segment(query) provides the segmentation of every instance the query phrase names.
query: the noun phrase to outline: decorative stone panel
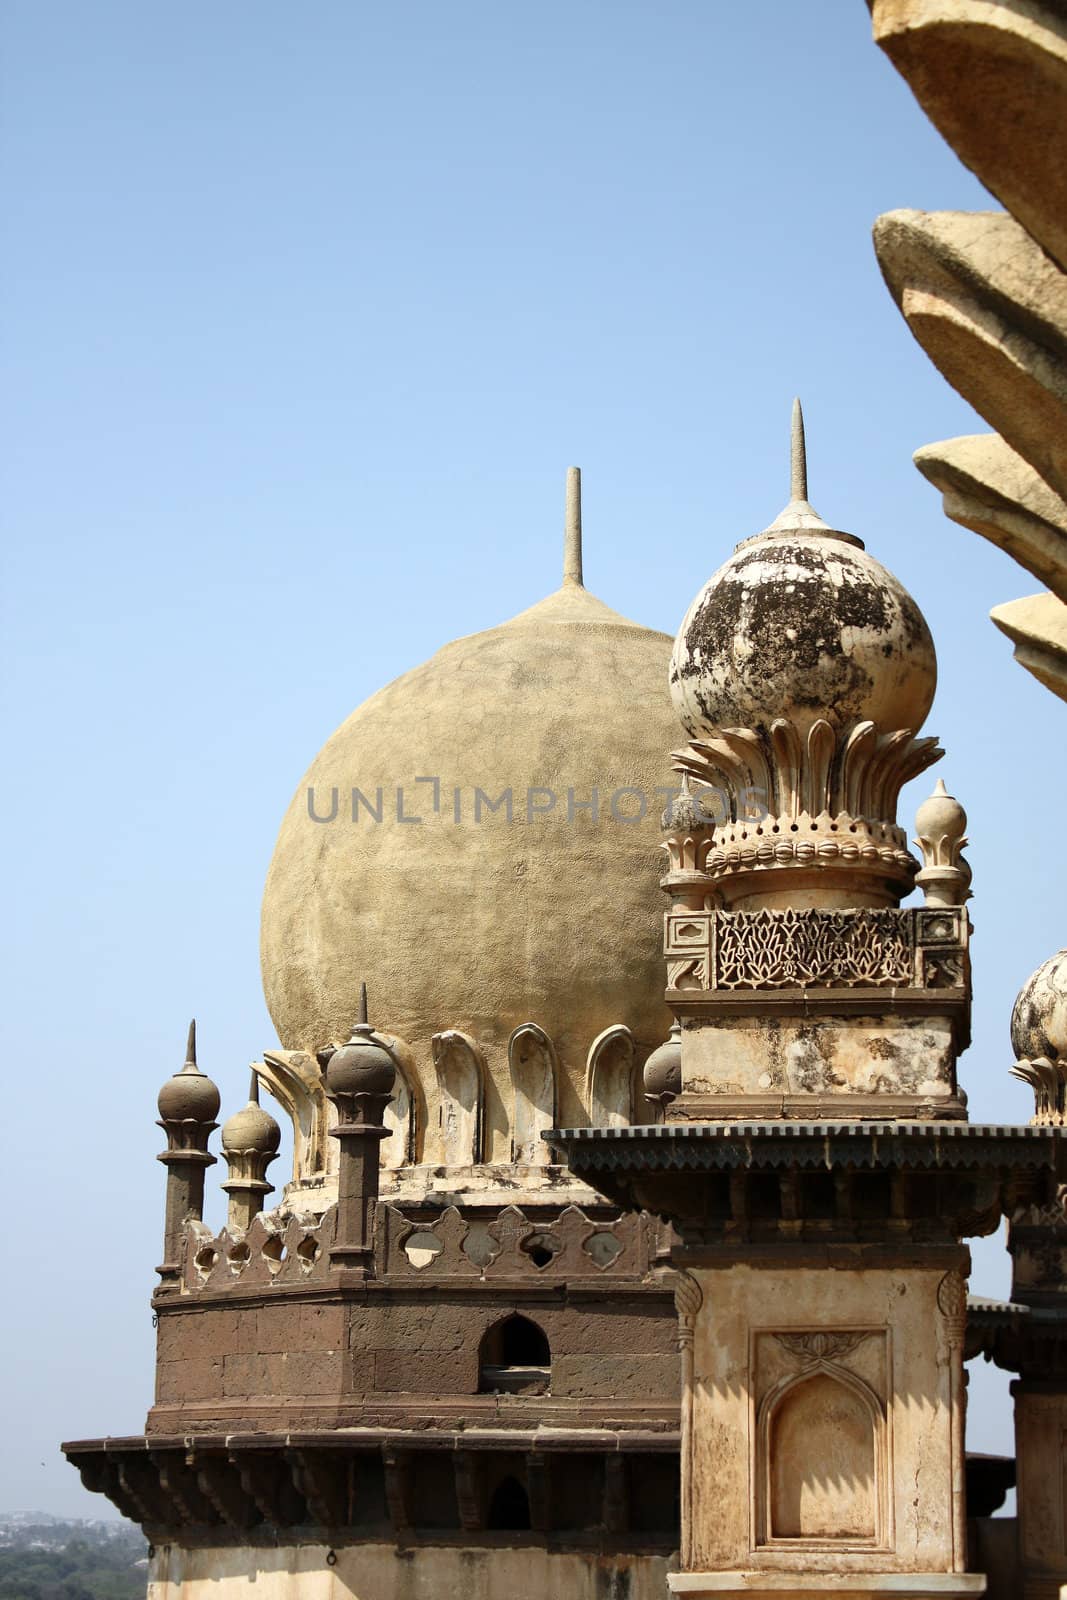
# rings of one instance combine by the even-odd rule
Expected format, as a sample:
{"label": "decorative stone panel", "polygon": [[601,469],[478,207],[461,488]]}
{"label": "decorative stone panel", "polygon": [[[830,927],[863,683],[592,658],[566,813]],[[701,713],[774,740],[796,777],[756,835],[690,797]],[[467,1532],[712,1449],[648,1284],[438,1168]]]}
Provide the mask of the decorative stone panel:
{"label": "decorative stone panel", "polygon": [[669,991],[736,991],[793,988],[912,988],[926,990],[966,986],[969,926],[964,909],[788,910],[669,912],[664,922]]}

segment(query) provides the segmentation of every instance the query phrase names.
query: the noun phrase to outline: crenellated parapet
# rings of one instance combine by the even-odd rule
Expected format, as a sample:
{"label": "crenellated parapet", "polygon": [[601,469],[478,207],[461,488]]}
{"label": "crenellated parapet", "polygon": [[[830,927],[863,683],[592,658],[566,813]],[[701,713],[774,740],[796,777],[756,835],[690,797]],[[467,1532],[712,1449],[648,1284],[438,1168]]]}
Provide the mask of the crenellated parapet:
{"label": "crenellated parapet", "polygon": [[[381,1203],[376,1210],[373,1252],[373,1278],[383,1283],[440,1285],[460,1281],[535,1284],[582,1280],[643,1280],[668,1247],[663,1228],[648,1218],[591,1207],[592,1215],[574,1204],[538,1208],[540,1215],[530,1215],[521,1207],[447,1207],[428,1213]],[[283,1217],[276,1212],[258,1215],[247,1230],[226,1227],[216,1234],[195,1218],[186,1223],[181,1272],[181,1291],[184,1296],[263,1293],[304,1286],[327,1286],[332,1282],[330,1253],[336,1237],[337,1207],[322,1214]]]}

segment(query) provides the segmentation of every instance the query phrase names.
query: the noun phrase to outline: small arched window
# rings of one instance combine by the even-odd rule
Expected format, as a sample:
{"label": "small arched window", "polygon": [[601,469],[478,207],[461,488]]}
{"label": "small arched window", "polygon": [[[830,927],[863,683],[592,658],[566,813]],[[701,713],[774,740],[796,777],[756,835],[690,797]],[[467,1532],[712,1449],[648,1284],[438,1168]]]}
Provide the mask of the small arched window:
{"label": "small arched window", "polygon": [[491,1496],[487,1524],[488,1530],[505,1531],[529,1530],[531,1526],[529,1499],[526,1490],[516,1477],[509,1474],[498,1483]]}
{"label": "small arched window", "polygon": [[549,1343],[542,1329],[527,1317],[515,1313],[496,1323],[487,1330],[482,1340],[479,1353],[479,1392],[547,1392],[550,1378],[551,1358]]}

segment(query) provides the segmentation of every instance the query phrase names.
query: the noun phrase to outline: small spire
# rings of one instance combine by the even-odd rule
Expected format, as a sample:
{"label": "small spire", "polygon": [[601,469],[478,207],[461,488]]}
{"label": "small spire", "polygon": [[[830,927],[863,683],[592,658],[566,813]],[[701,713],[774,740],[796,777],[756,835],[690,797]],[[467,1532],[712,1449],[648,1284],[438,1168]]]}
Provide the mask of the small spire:
{"label": "small spire", "polygon": [[863,541],[855,536],[830,527],[818,514],[808,500],[806,445],[803,413],[799,399],[795,397],[792,408],[791,435],[791,481],[789,502],[769,526],[753,537],[758,538],[785,533],[796,533],[826,535],[863,549]]}
{"label": "small spire", "polygon": [[196,1068],[197,1063],[196,1042],[196,1021],[194,1017],[190,1022],[188,1033],[185,1064]]}
{"label": "small spire", "polygon": [[796,502],[806,502],[808,497],[806,448],[803,413],[799,398],[794,398],[792,409],[791,434],[791,501]]}
{"label": "small spire", "polygon": [[259,1106],[260,1102],[259,1095],[259,1082],[258,1075],[253,1068],[251,1075],[249,1099],[249,1103]]}
{"label": "small spire", "polygon": [[565,537],[563,579],[564,585],[583,587],[581,493],[581,468],[571,467],[567,469],[565,508]]}
{"label": "small spire", "polygon": [[367,988],[365,980],[360,986],[360,993],[358,1023],[365,1026],[368,1022],[368,1011]]}

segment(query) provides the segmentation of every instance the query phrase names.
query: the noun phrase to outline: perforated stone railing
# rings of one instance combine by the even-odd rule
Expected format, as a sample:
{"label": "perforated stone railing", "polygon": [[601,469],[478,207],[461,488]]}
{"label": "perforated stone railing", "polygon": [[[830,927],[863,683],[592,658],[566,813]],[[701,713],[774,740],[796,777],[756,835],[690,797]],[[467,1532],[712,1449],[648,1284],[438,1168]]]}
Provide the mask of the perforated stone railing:
{"label": "perforated stone railing", "polygon": [[655,1223],[637,1214],[625,1214],[610,1221],[590,1219],[578,1206],[568,1206],[550,1220],[532,1219],[517,1207],[509,1206],[492,1218],[472,1217],[451,1206],[431,1221],[414,1221],[392,1206],[379,1207],[378,1262],[383,1277],[407,1281],[455,1278],[494,1281],[517,1278],[562,1280],[603,1276],[639,1278],[647,1274],[656,1245]]}
{"label": "perforated stone railing", "polygon": [[[577,1206],[568,1206],[549,1218],[531,1218],[512,1205],[489,1217],[449,1207],[429,1220],[416,1220],[392,1204],[378,1205],[375,1235],[375,1273],[380,1278],[410,1282],[450,1279],[522,1280],[613,1277],[639,1279],[648,1272],[662,1242],[656,1222],[633,1213],[609,1220],[591,1219]],[[198,1221],[187,1222],[182,1284],[184,1293],[263,1289],[329,1281],[335,1210],[331,1207],[321,1218],[296,1216],[283,1223],[269,1213],[257,1217],[246,1233],[225,1228],[217,1234]]]}
{"label": "perforated stone railing", "polygon": [[332,1208],[321,1217],[293,1217],[283,1224],[269,1213],[257,1217],[246,1232],[224,1228],[217,1236],[201,1222],[191,1221],[186,1224],[186,1246],[181,1284],[185,1293],[241,1287],[241,1291],[325,1280],[329,1272],[329,1250],[333,1235],[334,1212]]}

